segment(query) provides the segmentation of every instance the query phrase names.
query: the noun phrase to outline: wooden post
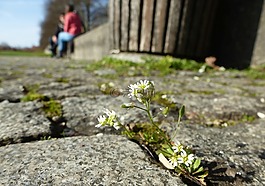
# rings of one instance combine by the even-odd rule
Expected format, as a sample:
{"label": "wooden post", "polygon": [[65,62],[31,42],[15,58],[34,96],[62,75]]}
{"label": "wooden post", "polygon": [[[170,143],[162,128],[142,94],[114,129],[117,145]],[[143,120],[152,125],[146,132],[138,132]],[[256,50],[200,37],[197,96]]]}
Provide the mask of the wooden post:
{"label": "wooden post", "polygon": [[153,15],[154,4],[154,0],[144,0],[143,3],[143,12],[142,21],[141,36],[140,47],[140,51],[145,52],[150,52],[151,50],[151,40],[152,34],[151,36],[152,31]]}
{"label": "wooden post", "polygon": [[159,53],[163,53],[164,43],[164,35],[166,30],[166,26],[167,20],[166,21],[167,10],[168,0],[157,0],[156,5],[155,17],[154,24],[154,29],[153,34],[154,32],[152,43],[152,52]]}
{"label": "wooden post", "polygon": [[114,48],[112,49],[120,49],[121,33],[121,1],[119,0],[114,0],[114,40],[113,44],[114,42]]}
{"label": "wooden post", "polygon": [[114,0],[109,0],[109,10],[108,14],[109,18],[109,24],[110,38],[109,36],[110,42],[110,49],[114,49],[115,48],[114,45],[114,36],[115,38],[114,33]]}
{"label": "wooden post", "polygon": [[138,45],[139,39],[138,34],[140,26],[140,8],[141,0],[131,0],[130,18],[130,22],[129,43],[129,50],[132,51],[138,51]]}
{"label": "wooden post", "polygon": [[208,55],[211,42],[211,35],[213,31],[213,25],[215,17],[217,4],[222,0],[202,0],[198,1],[192,0],[110,0],[110,27],[112,49],[117,49],[128,52],[143,52],[165,54],[181,57],[187,57],[191,58],[196,57],[203,57]]}
{"label": "wooden post", "polygon": [[181,12],[181,5],[182,1],[180,0],[171,0],[170,5],[168,21],[167,30],[165,41],[165,44],[164,53],[168,54],[172,54],[174,53],[177,37],[179,25],[179,23]]}
{"label": "wooden post", "polygon": [[129,43],[128,44],[129,37],[129,19],[130,9],[129,11],[130,5],[130,1],[132,0],[122,0],[122,7],[121,11],[122,15],[121,30],[121,51],[128,51],[129,47],[128,49]]}

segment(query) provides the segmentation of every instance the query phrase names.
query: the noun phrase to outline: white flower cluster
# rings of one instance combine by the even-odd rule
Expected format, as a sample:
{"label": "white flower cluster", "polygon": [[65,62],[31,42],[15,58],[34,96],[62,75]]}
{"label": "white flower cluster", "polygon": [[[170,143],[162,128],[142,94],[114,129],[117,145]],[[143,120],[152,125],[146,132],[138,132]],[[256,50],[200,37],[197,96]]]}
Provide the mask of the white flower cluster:
{"label": "white flower cluster", "polygon": [[108,125],[109,126],[113,127],[117,130],[120,129],[121,124],[119,122],[116,114],[115,111],[111,111],[107,109],[105,109],[105,115],[102,115],[98,117],[98,120],[99,124],[98,124],[94,127],[100,128],[100,127]]}
{"label": "white flower cluster", "polygon": [[150,100],[154,95],[154,83],[150,81],[146,80],[140,80],[140,81],[134,84],[132,84],[128,86],[129,90],[129,95],[128,93],[129,98],[136,98],[139,102],[144,103],[146,101],[150,101]]}
{"label": "white flower cluster", "polygon": [[188,167],[193,164],[194,158],[195,160],[194,154],[188,154],[185,150],[183,146],[183,145],[178,142],[178,144],[174,145],[172,148],[175,154],[169,159],[169,163],[174,167],[178,166],[179,164],[183,164]]}

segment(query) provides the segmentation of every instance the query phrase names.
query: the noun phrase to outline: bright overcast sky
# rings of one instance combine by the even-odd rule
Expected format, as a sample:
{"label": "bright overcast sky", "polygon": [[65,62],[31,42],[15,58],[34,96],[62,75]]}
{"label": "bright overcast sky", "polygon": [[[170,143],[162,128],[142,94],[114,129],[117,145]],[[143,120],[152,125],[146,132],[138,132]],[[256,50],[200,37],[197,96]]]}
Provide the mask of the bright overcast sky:
{"label": "bright overcast sky", "polygon": [[40,25],[44,18],[44,5],[47,0],[0,0],[0,25],[1,23],[0,30],[0,43],[6,43],[13,47],[30,47],[34,45],[37,46],[39,45],[40,33]]}

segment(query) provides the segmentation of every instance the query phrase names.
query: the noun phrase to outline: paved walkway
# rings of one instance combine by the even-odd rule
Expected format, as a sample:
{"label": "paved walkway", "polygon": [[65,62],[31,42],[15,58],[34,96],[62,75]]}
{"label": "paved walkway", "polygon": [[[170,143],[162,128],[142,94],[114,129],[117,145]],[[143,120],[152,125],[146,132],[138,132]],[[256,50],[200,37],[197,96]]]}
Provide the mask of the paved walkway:
{"label": "paved walkway", "polygon": [[[74,185],[134,185],[185,185],[179,178],[149,161],[149,157],[143,153],[139,146],[121,137],[116,136],[111,130],[100,130],[94,127],[97,122],[97,116],[102,113],[103,108],[115,109],[119,113],[124,116],[124,121],[128,123],[144,121],[146,117],[138,111],[130,112],[118,108],[121,103],[130,101],[126,96],[114,93],[104,94],[99,90],[100,84],[112,82],[115,86],[115,90],[124,89],[130,84],[142,79],[154,80],[157,93],[165,94],[178,105],[186,104],[186,115],[177,136],[178,141],[190,146],[196,151],[196,155],[202,158],[206,167],[210,169],[209,182],[215,185],[265,185],[265,135],[264,124],[265,120],[258,117],[257,113],[265,113],[265,80],[256,80],[248,78],[241,72],[216,72],[201,74],[195,72],[179,71],[163,77],[156,76],[148,77],[139,76],[112,79],[100,76],[98,72],[87,72],[86,67],[90,62],[82,62],[44,58],[12,57],[0,57],[0,145],[0,185]],[[37,93],[61,102],[62,108],[62,118],[48,118],[42,110],[43,103],[37,101],[21,102],[29,87],[35,87]],[[174,128],[174,122],[176,115],[173,110],[161,124],[170,134]],[[155,104],[153,110],[155,114],[161,105]],[[48,136],[56,136],[60,139],[46,140]],[[59,132],[64,132],[65,136],[58,136]]]}

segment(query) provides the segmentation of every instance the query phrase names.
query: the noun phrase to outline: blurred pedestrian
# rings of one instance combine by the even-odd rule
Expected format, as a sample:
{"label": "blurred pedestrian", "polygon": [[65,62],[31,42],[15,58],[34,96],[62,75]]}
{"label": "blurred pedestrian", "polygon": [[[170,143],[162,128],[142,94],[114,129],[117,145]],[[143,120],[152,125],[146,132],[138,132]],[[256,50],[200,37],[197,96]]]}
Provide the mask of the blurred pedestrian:
{"label": "blurred pedestrian", "polygon": [[64,31],[64,18],[65,14],[64,13],[60,13],[59,18],[58,24],[57,25],[56,30],[53,36],[49,38],[49,45],[50,43],[49,49],[50,49],[52,53],[52,57],[56,56],[57,50],[57,48],[58,44],[57,44],[59,33]]}
{"label": "blurred pedestrian", "polygon": [[72,4],[67,4],[65,7],[64,26],[64,31],[59,33],[58,42],[58,48],[59,52],[58,57],[63,57],[63,53],[65,50],[64,42],[68,42],[74,39],[77,35],[81,34],[82,30],[82,22],[80,18],[76,12],[74,10],[74,5]]}

